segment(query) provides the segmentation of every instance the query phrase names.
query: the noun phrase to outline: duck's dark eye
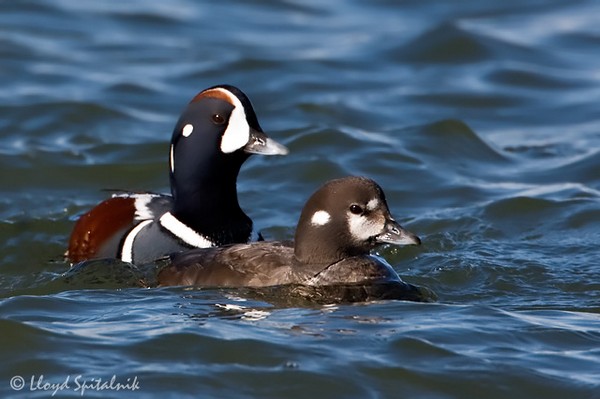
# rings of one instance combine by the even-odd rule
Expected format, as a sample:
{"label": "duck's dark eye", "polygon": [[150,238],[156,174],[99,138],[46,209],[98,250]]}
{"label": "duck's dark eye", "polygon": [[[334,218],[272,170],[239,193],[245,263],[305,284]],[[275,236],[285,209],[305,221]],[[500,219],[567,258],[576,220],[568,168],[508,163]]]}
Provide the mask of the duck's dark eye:
{"label": "duck's dark eye", "polygon": [[220,114],[213,114],[211,118],[212,118],[213,123],[218,124],[222,124],[226,121],[225,120]]}
{"label": "duck's dark eye", "polygon": [[363,213],[363,208],[360,206],[356,204],[354,204],[349,207],[351,213],[356,214],[358,215]]}

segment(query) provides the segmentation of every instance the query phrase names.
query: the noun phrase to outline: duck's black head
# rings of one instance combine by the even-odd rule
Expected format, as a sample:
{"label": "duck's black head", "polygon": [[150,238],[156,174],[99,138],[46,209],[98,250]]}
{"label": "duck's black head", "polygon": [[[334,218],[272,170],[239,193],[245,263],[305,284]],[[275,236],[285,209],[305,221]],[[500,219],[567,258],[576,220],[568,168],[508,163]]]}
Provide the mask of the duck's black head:
{"label": "duck's black head", "polygon": [[219,85],[204,90],[195,96],[183,111],[174,129],[171,142],[169,158],[171,189],[175,202],[175,212],[184,213],[186,208],[210,205],[213,200],[223,205],[228,201],[237,204],[236,182],[240,167],[251,154],[274,155],[284,155],[288,152],[287,148],[268,137],[262,130],[250,101],[242,91],[230,85]]}
{"label": "duck's black head", "polygon": [[297,226],[295,238],[295,256],[301,263],[319,264],[332,263],[352,256],[367,255],[377,244],[386,243],[401,245],[420,245],[420,240],[417,236],[401,227],[391,216],[383,191],[379,185],[370,179],[362,177],[347,177],[327,182],[310,197],[303,209]]}

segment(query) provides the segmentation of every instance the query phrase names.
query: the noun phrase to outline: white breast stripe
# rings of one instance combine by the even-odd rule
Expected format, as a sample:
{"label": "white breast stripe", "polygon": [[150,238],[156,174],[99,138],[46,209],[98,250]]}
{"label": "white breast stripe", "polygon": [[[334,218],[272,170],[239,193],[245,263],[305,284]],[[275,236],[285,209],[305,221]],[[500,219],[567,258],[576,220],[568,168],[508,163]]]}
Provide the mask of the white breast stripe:
{"label": "white breast stripe", "polygon": [[125,262],[132,262],[133,258],[133,246],[135,238],[140,231],[147,225],[153,221],[151,220],[145,220],[137,225],[134,229],[131,230],[124,240],[121,252],[121,260]]}
{"label": "white breast stripe", "polygon": [[192,229],[184,224],[176,218],[169,212],[166,212],[159,220],[162,226],[187,244],[199,248],[207,248],[215,246],[215,244]]}

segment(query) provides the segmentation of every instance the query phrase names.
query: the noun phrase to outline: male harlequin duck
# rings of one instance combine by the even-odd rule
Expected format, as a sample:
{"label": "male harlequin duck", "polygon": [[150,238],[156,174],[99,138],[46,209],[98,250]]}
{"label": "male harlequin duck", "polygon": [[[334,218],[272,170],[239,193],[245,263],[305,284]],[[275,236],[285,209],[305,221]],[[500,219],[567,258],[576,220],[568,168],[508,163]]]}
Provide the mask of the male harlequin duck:
{"label": "male harlequin duck", "polygon": [[118,194],[106,200],[79,218],[74,227],[66,256],[73,263],[96,258],[118,258],[123,261],[138,264],[146,263],[171,253],[192,248],[201,248],[227,244],[249,242],[252,234],[252,221],[239,206],[236,187],[237,176],[243,163],[251,154],[274,155],[284,155],[288,153],[287,148],[268,137],[261,128],[250,101],[242,91],[230,85],[221,85],[206,89],[194,97],[183,112],[174,129],[171,141],[169,157],[171,196],[147,193],[139,194]]}
{"label": "male harlequin duck", "polygon": [[391,216],[383,191],[375,181],[362,177],[347,177],[330,181],[317,190],[309,199],[303,209],[298,223],[294,242],[257,242],[233,245],[218,248],[196,249],[171,255],[170,264],[159,271],[157,279],[159,286],[260,287],[291,284],[299,284],[307,286],[325,286],[343,284],[356,284],[399,283],[408,291],[415,287],[402,281],[390,265],[380,258],[368,254],[379,243],[406,245],[420,245],[420,238],[401,227]]}

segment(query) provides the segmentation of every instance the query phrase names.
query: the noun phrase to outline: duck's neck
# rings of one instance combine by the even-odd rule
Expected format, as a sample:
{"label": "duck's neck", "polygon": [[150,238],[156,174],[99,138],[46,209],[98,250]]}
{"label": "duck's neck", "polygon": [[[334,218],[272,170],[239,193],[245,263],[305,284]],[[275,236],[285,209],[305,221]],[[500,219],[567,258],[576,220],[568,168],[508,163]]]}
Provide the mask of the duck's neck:
{"label": "duck's neck", "polygon": [[[239,206],[237,194],[237,176],[241,167],[241,163],[232,167],[231,162],[222,162],[205,167],[189,168],[178,170],[171,174],[171,184],[174,201],[173,215],[187,226],[219,245],[242,242],[246,242],[250,237],[252,230],[252,222]],[[207,174],[206,171],[215,171]]]}
{"label": "duck's neck", "polygon": [[349,235],[345,233],[341,227],[333,225],[333,221],[331,225],[315,227],[306,222],[306,220],[301,219],[297,226],[294,243],[294,253],[296,260],[302,264],[309,265],[330,265],[350,257],[368,255],[371,248],[369,244],[357,245]]}
{"label": "duck's neck", "polygon": [[296,230],[294,245],[294,253],[295,257],[301,264],[310,265],[328,265],[337,262],[346,256],[344,249],[332,244],[332,240],[337,238],[330,235],[326,226],[316,230],[315,229],[305,228],[303,223],[299,223]]}
{"label": "duck's neck", "polygon": [[299,263],[306,265],[323,265],[324,267],[330,264],[337,262],[343,258],[343,256],[330,248],[327,245],[320,242],[313,243],[313,245],[305,245],[297,240],[295,240],[294,254]]}

